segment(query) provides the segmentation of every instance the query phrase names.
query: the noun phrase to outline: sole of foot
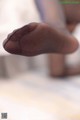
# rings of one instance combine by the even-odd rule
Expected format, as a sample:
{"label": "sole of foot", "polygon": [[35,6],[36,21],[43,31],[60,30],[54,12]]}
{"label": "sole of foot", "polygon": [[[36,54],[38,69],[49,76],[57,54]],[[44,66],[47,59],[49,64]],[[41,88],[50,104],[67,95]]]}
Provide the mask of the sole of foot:
{"label": "sole of foot", "polygon": [[77,41],[73,36],[72,38],[72,35],[64,33],[65,32],[60,29],[59,30],[53,27],[54,28],[52,28],[46,24],[42,23],[31,23],[27,25],[14,31],[10,34],[8,35],[7,39],[3,42],[3,46],[6,51],[10,53],[19,55],[28,56],[33,56],[41,54],[50,53],[55,53],[66,54],[71,53],[77,50],[77,49],[79,45]]}

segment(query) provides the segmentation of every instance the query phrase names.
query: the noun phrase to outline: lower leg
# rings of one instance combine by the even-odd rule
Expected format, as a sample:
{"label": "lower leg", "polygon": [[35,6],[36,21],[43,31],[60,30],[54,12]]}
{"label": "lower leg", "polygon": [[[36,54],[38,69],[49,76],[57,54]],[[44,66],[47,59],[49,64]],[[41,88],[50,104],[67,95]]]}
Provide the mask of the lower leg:
{"label": "lower leg", "polygon": [[[78,62],[77,65],[69,66],[65,66],[65,75],[67,76],[80,75],[80,64]],[[77,24],[70,24],[72,25],[67,25],[67,27],[71,33],[74,29],[75,29],[76,25]]]}
{"label": "lower leg", "polygon": [[55,54],[51,54],[49,55],[48,55],[49,69],[50,76],[55,77],[60,77],[64,76],[65,72],[65,56],[63,55]]}
{"label": "lower leg", "polygon": [[[63,5],[63,7],[64,13],[66,17],[66,22],[71,23],[79,23],[80,21],[80,4],[67,4]],[[75,1],[76,1],[77,0],[75,0]]]}
{"label": "lower leg", "polygon": [[66,20],[65,16],[62,6],[59,1],[60,0],[35,0],[35,2],[39,11],[41,19],[42,19],[42,21],[46,23],[53,28],[55,27],[56,29],[62,31],[67,34],[69,33],[67,29],[66,28],[66,22],[65,18]]}
{"label": "lower leg", "polygon": [[[65,64],[65,55],[55,54],[50,54],[48,57],[49,65],[50,75],[54,77],[58,77],[62,76],[60,77],[65,76],[79,74],[80,73],[80,69],[79,66],[73,67],[69,67],[68,65],[68,68]],[[76,26],[76,24],[69,24],[71,25],[67,25],[67,29],[72,33]]]}

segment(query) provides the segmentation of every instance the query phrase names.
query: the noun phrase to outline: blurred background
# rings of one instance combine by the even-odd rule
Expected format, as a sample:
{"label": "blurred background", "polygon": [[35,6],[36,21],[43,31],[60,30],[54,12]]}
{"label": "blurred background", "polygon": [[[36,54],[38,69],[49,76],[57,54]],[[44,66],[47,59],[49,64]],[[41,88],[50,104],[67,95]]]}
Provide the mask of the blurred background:
{"label": "blurred background", "polygon": [[[48,58],[48,55],[40,55],[36,57],[30,57],[32,58],[13,55],[10,54],[5,51],[2,46],[3,41],[9,33],[13,31],[13,30],[31,22],[41,22],[41,20],[36,6],[34,0],[0,0],[0,116],[1,118],[1,113],[7,113],[8,117],[6,118],[9,120],[23,120],[21,119],[28,120],[80,120],[80,75],[63,78],[60,78],[50,77],[50,70]],[[78,49],[78,51],[73,54],[69,55],[67,55],[66,64],[71,65],[75,65],[80,62],[80,49]],[[78,24],[73,34],[80,42],[80,25]]]}

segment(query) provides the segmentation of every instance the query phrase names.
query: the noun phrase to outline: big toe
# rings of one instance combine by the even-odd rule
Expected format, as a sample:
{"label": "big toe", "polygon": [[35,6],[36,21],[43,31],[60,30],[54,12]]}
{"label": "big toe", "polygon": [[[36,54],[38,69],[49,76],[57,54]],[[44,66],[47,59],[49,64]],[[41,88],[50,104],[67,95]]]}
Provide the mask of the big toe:
{"label": "big toe", "polygon": [[[8,41],[5,45],[3,45],[5,50],[10,53],[15,54],[21,54],[21,50],[20,47],[19,42],[12,41]],[[5,41],[4,40],[4,42],[5,42]]]}

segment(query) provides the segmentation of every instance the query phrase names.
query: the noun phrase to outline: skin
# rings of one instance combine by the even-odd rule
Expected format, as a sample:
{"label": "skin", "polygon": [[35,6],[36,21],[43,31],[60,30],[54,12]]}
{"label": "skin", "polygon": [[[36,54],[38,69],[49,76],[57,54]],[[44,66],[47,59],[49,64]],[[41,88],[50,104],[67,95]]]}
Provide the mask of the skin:
{"label": "skin", "polygon": [[[80,6],[76,7],[78,6],[68,5],[64,5],[63,8],[66,19],[66,22],[65,20],[62,12],[58,5],[58,11],[57,9],[57,5],[56,7],[52,6],[50,3],[50,8],[48,7],[46,12],[46,6],[44,3],[43,10],[42,12],[39,7],[40,14],[41,12],[42,20],[45,22],[43,23],[32,23],[21,28],[15,31],[10,35],[8,37],[4,42],[3,45],[5,50],[13,54],[15,54],[27,56],[34,56],[39,54],[48,53],[58,53],[56,54],[50,54],[49,57],[49,61],[50,73],[52,76],[56,76],[73,75],[79,73],[79,69],[76,67],[74,71],[73,68],[66,67],[65,64],[65,56],[61,54],[68,54],[74,52],[78,47],[78,43],[76,39],[69,33],[73,31],[76,25],[79,21],[80,20],[79,16],[79,12],[76,13],[75,11],[79,11]],[[53,12],[55,7],[56,11],[55,9],[56,13],[55,15],[55,11],[52,15],[51,12],[47,14],[47,10],[49,12],[49,9],[52,9]],[[36,4],[38,5],[38,2],[43,2],[43,0],[36,0]],[[49,2],[48,0],[44,1],[45,3]],[[57,12],[60,11],[60,13]],[[47,4],[48,5],[49,7],[49,4]],[[44,10],[44,14],[43,12]]]}
{"label": "skin", "polygon": [[[50,76],[53,77],[65,77],[63,76],[67,77],[66,76],[76,75],[80,74],[80,65],[79,64],[75,66],[66,66],[65,60],[66,62],[66,56],[62,54],[63,55],[57,54],[49,54],[48,56],[48,60],[50,72]],[[72,33],[76,26],[76,24],[70,24],[72,25],[67,25],[68,30]]]}
{"label": "skin", "polygon": [[[53,77],[57,77],[68,76],[79,75],[80,73],[80,65],[78,62],[76,66],[66,66],[65,59],[66,61],[66,56],[65,55],[61,55],[57,54],[56,55],[54,54],[50,54],[48,57],[50,71],[50,75]],[[73,32],[76,26],[80,21],[80,12],[79,8],[80,10],[80,5],[63,5],[64,12],[66,17],[66,20],[67,28],[70,32],[71,34]]]}
{"label": "skin", "polygon": [[[39,54],[48,53],[53,53],[66,54],[74,52],[78,47],[78,43],[76,39],[70,34],[66,28],[65,20],[63,12],[61,8],[60,4],[58,4],[58,0],[53,0],[52,2],[49,0],[35,0],[36,5],[40,8],[39,10],[41,14],[42,18],[44,22],[45,23],[32,23],[21,28],[17,30],[10,35],[8,37],[4,42],[3,45],[5,50],[13,54],[17,54],[27,56],[34,56]],[[51,11],[51,9],[54,13],[52,16]],[[54,19],[54,23],[53,21]]]}
{"label": "skin", "polygon": [[4,42],[3,45],[6,51],[11,52],[9,53],[15,54],[27,56],[34,56],[39,54],[48,53],[61,53],[66,54],[74,52],[78,47],[78,44],[77,40],[73,37],[69,35],[68,36],[64,33],[61,31],[56,30],[56,28],[52,29],[51,27],[46,24],[42,23],[32,23],[19,29],[15,31],[10,35],[8,37]]}
{"label": "skin", "polygon": [[66,17],[66,23],[69,24],[74,24],[75,23],[76,24],[80,22],[80,4],[75,5],[77,4],[74,4],[70,5],[72,4],[69,4],[61,6],[63,7],[64,13]]}

